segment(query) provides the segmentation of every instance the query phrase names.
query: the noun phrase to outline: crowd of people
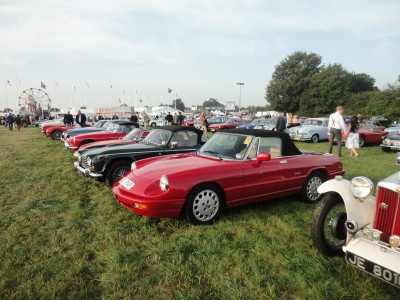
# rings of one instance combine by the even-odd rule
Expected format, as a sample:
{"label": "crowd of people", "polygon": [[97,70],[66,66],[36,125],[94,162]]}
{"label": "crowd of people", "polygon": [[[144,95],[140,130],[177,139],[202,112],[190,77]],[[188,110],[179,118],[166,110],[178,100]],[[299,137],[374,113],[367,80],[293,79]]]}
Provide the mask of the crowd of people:
{"label": "crowd of people", "polygon": [[39,119],[31,115],[22,115],[18,114],[14,115],[10,112],[8,116],[0,117],[0,124],[4,126],[9,128],[9,130],[14,130],[12,129],[20,130],[21,128],[22,127],[26,127],[25,128],[33,124],[33,122],[38,120]]}

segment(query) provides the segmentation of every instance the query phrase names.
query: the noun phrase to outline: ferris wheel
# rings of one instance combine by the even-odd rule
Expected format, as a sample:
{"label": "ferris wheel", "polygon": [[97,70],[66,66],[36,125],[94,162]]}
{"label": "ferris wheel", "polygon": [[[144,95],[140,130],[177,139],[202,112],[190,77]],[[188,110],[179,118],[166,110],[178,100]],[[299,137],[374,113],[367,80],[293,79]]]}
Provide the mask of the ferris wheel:
{"label": "ferris wheel", "polygon": [[51,100],[48,94],[42,90],[41,89],[33,88],[29,88],[31,89],[24,90],[20,96],[19,97],[19,106],[23,109],[30,112],[35,113],[40,107],[44,110],[50,110],[51,104]]}

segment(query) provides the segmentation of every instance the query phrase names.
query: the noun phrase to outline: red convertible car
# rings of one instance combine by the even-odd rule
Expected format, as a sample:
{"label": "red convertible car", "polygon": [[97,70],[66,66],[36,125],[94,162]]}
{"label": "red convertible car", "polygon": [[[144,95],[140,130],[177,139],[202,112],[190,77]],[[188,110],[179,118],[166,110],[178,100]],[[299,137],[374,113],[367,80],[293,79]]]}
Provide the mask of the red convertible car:
{"label": "red convertible car", "polygon": [[85,144],[101,141],[112,140],[118,139],[126,135],[135,128],[139,128],[139,124],[134,122],[125,122],[123,123],[115,124],[111,127],[108,127],[105,131],[89,133],[81,134],[74,136],[70,137],[64,144],[65,146],[73,151],[75,151]]}
{"label": "red convertible car", "polygon": [[[63,132],[67,131],[68,130],[77,128],[81,128],[81,126],[77,124],[78,125],[68,126],[63,125],[65,124],[59,125],[53,125],[49,124],[42,127],[42,132],[44,132],[45,133],[47,137],[51,137],[52,139],[59,140],[61,137]],[[87,122],[84,127],[92,127]]]}
{"label": "red convertible car", "polygon": [[[128,134],[121,138],[117,139],[101,141],[90,143],[83,145],[79,148],[79,152],[82,153],[86,150],[91,150],[97,148],[113,145],[121,145],[134,144],[140,141],[149,134],[149,131],[142,128],[133,128],[135,129],[131,130]],[[75,152],[74,156],[78,156],[78,152]]]}
{"label": "red convertible car", "polygon": [[229,118],[229,119],[224,122],[225,123],[212,124],[208,126],[208,130],[209,130],[212,132],[217,132],[222,130],[231,129],[235,129],[237,126],[247,124],[250,122],[246,121],[245,121],[239,118]]}
{"label": "red convertible car", "polygon": [[287,134],[273,131],[255,130],[226,130],[215,134],[195,153],[171,155],[146,159],[132,163],[131,171],[113,185],[113,195],[121,205],[141,215],[158,218],[184,216],[192,224],[200,225],[213,223],[220,214],[223,209],[291,195],[300,194],[303,201],[313,203],[319,201],[321,197],[316,188],[324,181],[345,173],[339,156],[299,150]]}

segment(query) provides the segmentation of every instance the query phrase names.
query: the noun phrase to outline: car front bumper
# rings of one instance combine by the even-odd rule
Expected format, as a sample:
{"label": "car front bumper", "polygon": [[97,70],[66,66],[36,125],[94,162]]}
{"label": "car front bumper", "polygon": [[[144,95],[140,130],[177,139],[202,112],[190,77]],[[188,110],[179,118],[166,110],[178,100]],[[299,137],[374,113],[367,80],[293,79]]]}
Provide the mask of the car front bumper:
{"label": "car front bumper", "polygon": [[176,218],[180,216],[185,200],[186,199],[145,199],[138,196],[126,195],[126,193],[118,187],[118,184],[114,184],[112,190],[114,198],[124,207],[140,215],[141,215],[153,218]]}
{"label": "car front bumper", "polygon": [[311,136],[308,134],[302,134],[290,133],[290,136],[292,140],[301,141],[307,141],[311,140]]}
{"label": "car front bumper", "polygon": [[80,173],[86,177],[97,178],[102,178],[103,176],[104,175],[100,173],[96,173],[92,172],[88,169],[81,167],[77,161],[75,161],[74,164],[74,168]]}
{"label": "car front bumper", "polygon": [[380,279],[397,287],[400,287],[400,251],[394,249],[379,242],[373,241],[360,237],[352,238],[347,245],[343,247],[343,250],[346,254],[346,262]]}
{"label": "car front bumper", "polygon": [[72,150],[77,149],[79,148],[76,146],[71,146],[69,142],[65,141],[64,144],[64,146]]}
{"label": "car front bumper", "polygon": [[393,150],[393,151],[400,150],[400,146],[396,146],[390,145],[381,144],[379,145],[383,148],[387,148]]}

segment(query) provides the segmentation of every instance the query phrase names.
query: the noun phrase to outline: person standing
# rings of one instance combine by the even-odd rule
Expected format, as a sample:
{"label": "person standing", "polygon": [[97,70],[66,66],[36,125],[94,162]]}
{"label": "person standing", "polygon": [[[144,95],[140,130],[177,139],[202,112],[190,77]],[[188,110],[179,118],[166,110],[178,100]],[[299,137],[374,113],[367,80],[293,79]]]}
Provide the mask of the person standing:
{"label": "person standing", "polygon": [[175,112],[173,116],[173,123],[171,124],[176,125],[177,125],[178,120],[178,116],[176,112]]}
{"label": "person standing", "polygon": [[9,115],[7,117],[7,121],[9,129],[9,130],[13,130],[14,120],[14,118],[12,114],[10,112]]}
{"label": "person standing", "polygon": [[330,136],[328,150],[329,153],[332,153],[333,144],[335,139],[336,139],[338,146],[338,156],[341,157],[342,137],[342,132],[346,132],[346,127],[343,116],[344,109],[341,105],[336,108],[336,112],[331,114],[329,118],[328,125],[328,133]]}
{"label": "person standing", "polygon": [[142,117],[144,124],[145,129],[148,129],[149,128],[150,118],[147,113],[143,111],[142,113]]}
{"label": "person standing", "polygon": [[165,125],[172,125],[173,119],[172,115],[171,115],[169,111],[167,115],[165,118],[167,124]]}
{"label": "person standing", "polygon": [[177,125],[182,126],[182,125],[184,122],[184,117],[181,113],[180,111],[177,118]]}
{"label": "person standing", "polygon": [[67,114],[64,115],[64,119],[63,121],[65,126],[72,126],[74,121],[73,122],[73,117],[70,113],[70,111],[68,111]]}
{"label": "person standing", "polygon": [[360,154],[355,150],[359,148],[359,136],[358,132],[359,126],[359,122],[357,117],[353,116],[351,119],[347,129],[346,135],[347,137],[345,145],[346,148],[350,149],[350,156],[354,156],[356,157]]}
{"label": "person standing", "polygon": [[80,125],[81,127],[85,127],[86,119],[86,118],[85,114],[82,114],[80,110],[78,110],[78,114],[76,116],[76,120],[75,118],[76,123]]}
{"label": "person standing", "polygon": [[283,112],[280,112],[278,116],[275,121],[275,130],[280,132],[284,132],[284,131],[286,127],[286,123],[283,116]]}
{"label": "person standing", "polygon": [[137,113],[132,113],[134,114],[130,117],[130,121],[137,123],[138,122],[138,118],[136,114]]}
{"label": "person standing", "polygon": [[14,120],[16,129],[19,131],[20,131],[21,126],[22,122],[21,117],[19,115],[18,113]]}
{"label": "person standing", "polygon": [[200,124],[201,130],[203,130],[204,135],[207,135],[207,120],[204,112],[203,111],[200,115],[199,121],[200,119]]}

